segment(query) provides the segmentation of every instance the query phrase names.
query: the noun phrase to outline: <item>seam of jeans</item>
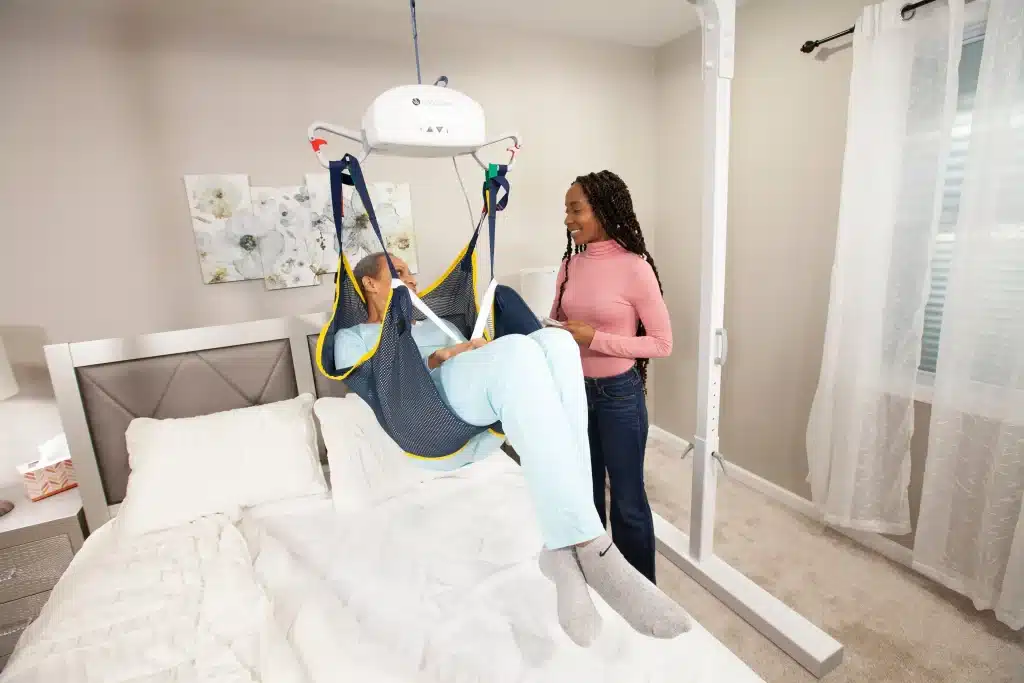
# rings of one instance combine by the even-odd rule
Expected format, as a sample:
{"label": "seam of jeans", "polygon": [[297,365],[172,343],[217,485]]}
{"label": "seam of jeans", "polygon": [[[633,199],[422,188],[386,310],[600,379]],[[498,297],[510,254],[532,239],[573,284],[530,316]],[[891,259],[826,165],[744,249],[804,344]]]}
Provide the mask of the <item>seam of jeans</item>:
{"label": "seam of jeans", "polygon": [[598,386],[598,390],[601,396],[609,400],[614,401],[622,402],[631,400],[642,394],[642,391],[638,380],[635,384],[631,384],[630,387],[633,395],[619,398],[612,396],[607,392],[607,388],[603,386]]}

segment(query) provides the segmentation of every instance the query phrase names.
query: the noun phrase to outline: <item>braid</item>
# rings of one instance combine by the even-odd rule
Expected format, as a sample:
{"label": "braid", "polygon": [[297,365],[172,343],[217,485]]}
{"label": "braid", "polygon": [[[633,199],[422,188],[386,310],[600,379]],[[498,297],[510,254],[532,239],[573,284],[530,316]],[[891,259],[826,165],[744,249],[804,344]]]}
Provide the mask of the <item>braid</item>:
{"label": "braid", "polygon": [[[663,289],[658,271],[653,258],[647,249],[645,239],[634,211],[632,200],[628,187],[620,177],[611,171],[606,170],[577,177],[574,183],[579,185],[586,196],[595,215],[609,237],[625,249],[642,257],[652,268],[662,294]],[[571,236],[569,236],[566,251],[563,257],[566,273],[558,295],[558,308],[560,312],[562,297],[568,277],[568,261],[574,253],[579,253],[585,250],[585,246],[573,248]],[[648,358],[637,359],[637,367],[646,392]],[[637,328],[637,336],[644,336],[646,332],[643,322],[639,320]]]}
{"label": "braid", "polygon": [[564,266],[565,274],[558,293],[558,304],[556,308],[556,314],[562,313],[562,300],[569,276],[568,262],[573,255],[581,252],[583,247],[574,247],[571,235],[567,234],[567,244],[565,252],[562,258],[562,262]]}

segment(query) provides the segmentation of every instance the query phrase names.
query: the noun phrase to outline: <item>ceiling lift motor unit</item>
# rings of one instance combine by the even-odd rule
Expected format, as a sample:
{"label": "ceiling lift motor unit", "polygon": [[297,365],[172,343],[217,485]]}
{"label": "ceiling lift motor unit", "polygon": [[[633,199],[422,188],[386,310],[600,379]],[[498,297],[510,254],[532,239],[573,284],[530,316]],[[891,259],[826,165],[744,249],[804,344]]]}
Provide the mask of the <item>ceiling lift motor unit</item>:
{"label": "ceiling lift motor unit", "polygon": [[[485,170],[489,167],[477,155],[482,148],[505,141],[511,142],[509,168],[513,167],[520,142],[516,133],[504,133],[492,139],[487,139],[484,110],[481,105],[467,95],[442,85],[411,84],[394,87],[377,96],[365,112],[359,131],[317,120],[308,127],[308,139],[322,167],[330,167],[326,152],[327,140],[321,137],[322,133],[329,132],[357,143],[362,147],[363,160],[372,153],[398,157],[429,158],[454,158],[469,154]],[[448,81],[442,77],[438,83]]]}
{"label": "ceiling lift motor unit", "polygon": [[399,86],[388,90],[377,97],[365,112],[362,121],[362,135],[365,145],[370,149],[391,155],[415,157],[453,157],[474,152],[486,144],[485,117],[483,109],[476,101],[461,92],[441,86],[420,84]]}

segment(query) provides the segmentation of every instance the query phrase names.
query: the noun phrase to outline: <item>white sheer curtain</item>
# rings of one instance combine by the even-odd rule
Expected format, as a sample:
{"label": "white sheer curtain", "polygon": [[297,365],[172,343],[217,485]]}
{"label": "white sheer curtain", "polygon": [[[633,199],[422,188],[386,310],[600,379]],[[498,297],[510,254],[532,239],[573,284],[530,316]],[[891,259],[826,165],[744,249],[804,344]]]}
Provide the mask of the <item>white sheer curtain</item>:
{"label": "white sheer curtain", "polygon": [[911,532],[908,494],[914,391],[920,355],[924,308],[928,291],[929,253],[940,215],[942,176],[956,105],[957,79],[963,29],[963,0],[923,7],[912,21],[903,21],[900,12],[905,0],[889,0],[866,8],[856,25],[847,136],[837,240],[821,374],[808,425],[806,442],[812,497],[828,524],[866,531],[903,534]]}
{"label": "white sheer curtain", "polygon": [[942,321],[923,494],[914,548],[915,567],[930,577],[972,599],[978,609],[994,609],[998,618],[1015,629],[1024,628],[1024,397],[1024,4],[1019,0],[990,0],[960,213],[955,232],[953,260]]}

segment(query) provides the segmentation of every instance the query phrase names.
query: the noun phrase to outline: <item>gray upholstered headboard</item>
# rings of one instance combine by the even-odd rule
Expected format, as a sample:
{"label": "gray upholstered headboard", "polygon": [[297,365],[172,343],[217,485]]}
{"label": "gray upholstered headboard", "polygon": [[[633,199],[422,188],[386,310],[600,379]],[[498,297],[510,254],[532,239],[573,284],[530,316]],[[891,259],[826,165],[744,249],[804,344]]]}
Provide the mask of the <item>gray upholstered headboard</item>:
{"label": "gray upholstered headboard", "polygon": [[320,396],[344,396],[344,384],[328,379],[316,370],[315,354],[318,332],[328,319],[326,313],[276,319],[88,342],[48,345],[45,350],[55,394],[74,463],[89,529],[95,529],[110,518],[111,508],[123,500],[130,470],[124,432],[134,417],[172,418],[189,417],[288,399],[305,392]]}

